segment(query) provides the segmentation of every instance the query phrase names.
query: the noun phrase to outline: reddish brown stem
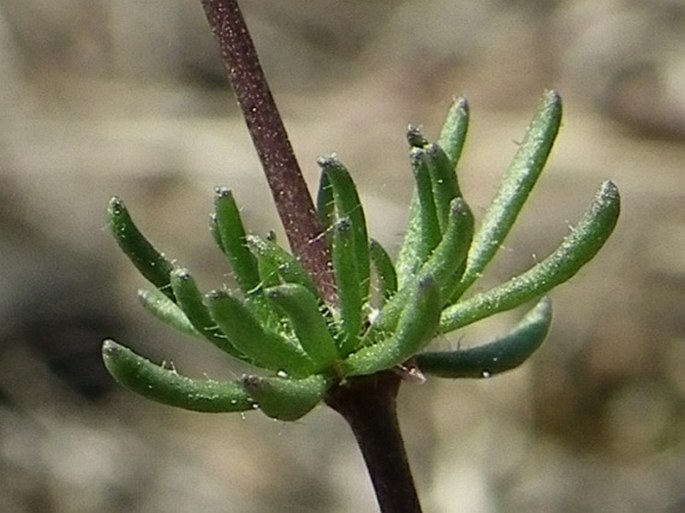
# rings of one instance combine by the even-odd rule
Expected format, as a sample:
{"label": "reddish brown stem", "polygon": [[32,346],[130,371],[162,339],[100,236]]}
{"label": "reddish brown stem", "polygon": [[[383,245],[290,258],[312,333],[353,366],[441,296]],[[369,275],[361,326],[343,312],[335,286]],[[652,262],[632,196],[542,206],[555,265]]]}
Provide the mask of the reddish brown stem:
{"label": "reddish brown stem", "polygon": [[333,389],[326,400],[327,404],[342,415],[350,426],[360,447],[373,484],[380,508],[382,513],[421,513],[421,508],[406,453],[397,418],[396,399],[401,379],[398,375],[392,372],[385,372],[374,375],[355,379],[346,384]]}
{"label": "reddish brown stem", "polygon": [[202,0],[205,12],[219,45],[222,59],[235,94],[241,108],[264,171],[292,250],[312,276],[324,296],[331,301],[335,298],[335,290],[332,280],[329,250],[323,237],[313,203],[261,66],[252,40],[236,0]]}

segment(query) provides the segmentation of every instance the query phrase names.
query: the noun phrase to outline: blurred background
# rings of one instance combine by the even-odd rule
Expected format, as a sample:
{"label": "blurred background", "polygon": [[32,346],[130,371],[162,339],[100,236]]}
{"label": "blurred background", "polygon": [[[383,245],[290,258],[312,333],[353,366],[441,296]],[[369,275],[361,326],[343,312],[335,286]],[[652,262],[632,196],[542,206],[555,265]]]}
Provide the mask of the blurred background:
{"label": "blurred background", "polygon": [[[401,422],[426,512],[685,512],[685,4],[682,0],[347,0],[250,0],[243,8],[302,166],[312,187],[317,179],[316,156],[336,151],[353,173],[367,206],[371,233],[394,250],[400,242],[412,183],[403,131],[411,121],[435,138],[454,94],[468,97],[473,119],[460,170],[463,189],[476,214],[482,214],[545,88],[559,89],[565,102],[564,124],[547,169],[520,220],[479,289],[527,268],[554,248],[583,211],[602,180],[612,178],[621,188],[625,208],[615,234],[595,261],[553,295],[556,316],[548,342],[526,366],[496,379],[404,385],[400,398]],[[10,513],[160,513],[165,511],[343,513],[377,510],[370,484],[351,434],[337,415],[322,406],[296,424],[273,422],[260,415],[199,415],[153,404],[120,389],[106,374],[99,357],[101,340],[110,336],[157,360],[171,360],[185,374],[229,379],[241,371],[224,356],[149,319],[137,304],[136,289],[145,285],[106,232],[104,214],[109,197],[120,194],[143,231],[170,256],[192,269],[204,290],[230,282],[230,272],[206,230],[215,185],[233,188],[251,230],[262,232],[279,226],[260,168],[229,89],[198,0],[2,0],[0,10],[0,511]],[[434,341],[436,348],[477,345],[507,332],[521,311]]]}

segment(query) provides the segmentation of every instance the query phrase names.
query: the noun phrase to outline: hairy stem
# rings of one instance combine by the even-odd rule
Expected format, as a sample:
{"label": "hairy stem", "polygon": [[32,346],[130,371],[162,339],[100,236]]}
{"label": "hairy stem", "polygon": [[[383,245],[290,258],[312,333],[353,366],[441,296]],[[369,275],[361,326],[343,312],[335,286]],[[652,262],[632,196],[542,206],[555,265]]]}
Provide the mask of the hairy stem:
{"label": "hairy stem", "polygon": [[343,416],[350,426],[360,447],[376,493],[381,513],[421,513],[421,508],[406,453],[397,418],[396,400],[401,378],[391,371],[354,379],[348,383],[334,388],[326,399],[327,404]]}
{"label": "hairy stem", "polygon": [[313,203],[261,66],[252,40],[236,0],[202,0],[203,7],[220,49],[222,60],[253,140],[292,250],[312,276],[323,296],[330,300],[335,298],[335,289],[332,281],[329,251],[323,238]]}

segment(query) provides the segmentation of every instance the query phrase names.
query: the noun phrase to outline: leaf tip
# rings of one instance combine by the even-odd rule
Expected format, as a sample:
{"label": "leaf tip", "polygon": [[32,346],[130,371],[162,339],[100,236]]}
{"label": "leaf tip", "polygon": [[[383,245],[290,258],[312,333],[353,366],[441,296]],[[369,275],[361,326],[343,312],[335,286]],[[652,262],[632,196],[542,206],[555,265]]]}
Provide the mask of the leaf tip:
{"label": "leaf tip", "polygon": [[411,148],[421,148],[427,146],[429,143],[422,133],[420,128],[415,125],[411,124],[407,126],[406,136],[407,140]]}
{"label": "leaf tip", "polygon": [[110,339],[105,339],[102,344],[102,353],[104,357],[110,357],[115,355],[118,350],[121,346],[114,341]]}

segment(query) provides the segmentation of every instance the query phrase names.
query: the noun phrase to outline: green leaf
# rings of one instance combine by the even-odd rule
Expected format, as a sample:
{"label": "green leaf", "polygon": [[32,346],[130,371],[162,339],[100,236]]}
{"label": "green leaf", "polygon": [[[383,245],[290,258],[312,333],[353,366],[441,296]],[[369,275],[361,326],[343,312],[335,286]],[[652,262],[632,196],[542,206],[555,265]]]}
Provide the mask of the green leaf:
{"label": "green leaf", "polygon": [[281,285],[281,276],[279,268],[275,261],[272,259],[265,258],[262,254],[256,254],[260,278],[261,280],[261,287],[265,289],[276,286]]}
{"label": "green leaf", "polygon": [[421,207],[416,190],[414,190],[409,204],[406,231],[396,259],[395,268],[398,284],[398,288],[402,286],[404,281],[408,280],[414,275],[421,264],[421,256],[419,252],[422,246],[422,221],[420,213]]}
{"label": "green leaf", "polygon": [[416,184],[416,190],[420,208],[419,215],[421,222],[421,235],[422,246],[419,250],[418,260],[423,263],[432,250],[436,247],[440,240],[441,236],[439,225],[438,216],[435,203],[431,175],[427,153],[424,149],[413,148],[410,154],[410,158]]}
{"label": "green leaf", "polygon": [[164,404],[200,412],[231,412],[253,410],[255,401],[250,397],[241,383],[231,382],[221,382],[209,379],[193,379],[180,375],[172,368],[155,364],[111,340],[106,340],[103,344],[102,351],[104,363],[111,375],[122,385],[135,393]]}
{"label": "green leaf", "polygon": [[509,334],[490,343],[471,348],[445,352],[428,352],[417,355],[417,363],[421,371],[440,377],[451,378],[486,378],[509,370],[518,366],[528,359],[541,345],[547,336],[552,318],[551,304],[547,298],[543,298],[526,315]]}
{"label": "green leaf", "polygon": [[371,238],[369,249],[370,258],[376,273],[378,288],[378,295],[380,299],[381,308],[397,291],[397,276],[391,259],[386,251],[379,242]]}
{"label": "green leaf", "polygon": [[245,361],[246,357],[234,347],[232,343],[222,331],[212,317],[203,301],[203,296],[188,270],[181,268],[175,268],[170,275],[172,289],[177,299],[178,306],[182,309],[188,320],[199,334],[221,350]]}
{"label": "green leaf", "polygon": [[446,120],[442,128],[437,144],[442,148],[452,164],[452,170],[455,170],[461,155],[467,133],[469,120],[469,110],[467,102],[465,98],[459,97],[454,100],[448,112]]}
{"label": "green leaf", "polygon": [[211,316],[236,349],[246,356],[248,360],[256,366],[277,371],[282,370],[296,376],[306,374],[312,371],[315,365],[302,349],[280,334],[273,332],[266,328],[243,301],[223,291],[214,290],[205,296]]}
{"label": "green leaf", "polygon": [[[427,261],[416,274],[413,279],[417,283],[429,277],[435,280],[438,285],[443,304],[445,303],[459,278],[459,272],[463,269],[462,265],[473,234],[473,216],[467,204],[460,198],[455,198],[452,202],[448,224],[443,239]],[[369,333],[370,340],[375,339],[378,333],[388,332],[393,330],[399,316],[415,289],[415,285],[407,284],[390,300],[382,310],[378,319],[373,325]]]}
{"label": "green leaf", "polygon": [[459,287],[455,293],[454,299],[458,298],[482,273],[486,265],[490,262],[508,234],[545,165],[560,126],[562,109],[560,97],[553,91],[548,91],[543,98],[520,147],[506,172],[478,230],[475,235],[472,246],[468,254],[466,268]]}
{"label": "green leaf", "polygon": [[[278,284],[279,277],[269,262],[257,255],[253,255],[247,247],[245,231],[236,204],[233,199],[231,192],[224,189],[217,189],[216,208],[217,212],[222,211],[223,223],[220,227],[217,214],[210,215],[210,230],[215,241],[229,259],[238,284],[257,314],[264,323],[270,326],[277,326],[280,320],[263,296],[263,289]],[[222,233],[231,243],[226,245],[222,239]]]}
{"label": "green leaf", "polygon": [[257,263],[253,254],[248,250],[246,242],[246,234],[237,205],[230,190],[223,188],[217,188],[215,195],[215,212],[217,229],[221,243],[229,260],[236,280],[241,290],[248,295],[260,286],[260,280]]}
{"label": "green leaf", "polygon": [[267,266],[271,269],[278,269],[279,274],[284,282],[289,283],[296,283],[305,287],[318,298],[319,292],[311,277],[297,258],[274,242],[256,235],[248,235],[246,240],[249,248],[259,259],[264,259],[263,266]]}
{"label": "green leaf", "polygon": [[553,253],[527,271],[488,291],[476,295],[444,310],[440,324],[440,332],[449,332],[499,312],[509,310],[545,294],[553,288],[571,278],[589,261],[593,258],[606,241],[614,229],[620,213],[620,198],[618,190],[611,181],[605,181],[596,194],[589,208],[579,222]]}
{"label": "green leaf", "polygon": [[175,299],[169,285],[169,275],[173,267],[172,263],[161,253],[157,251],[138,229],[132,220],[123,201],[116,196],[110,200],[107,212],[107,219],[109,227],[119,246],[143,276],[171,299]]}
{"label": "green leaf", "polygon": [[430,144],[425,148],[426,156],[426,160],[430,175],[436,212],[441,232],[445,231],[447,226],[451,208],[451,202],[457,197],[462,197],[458,184],[456,174],[453,165],[443,150],[437,144]]}
{"label": "green leaf", "polygon": [[196,330],[179,306],[157,289],[151,290],[139,290],[138,293],[139,300],[144,308],[159,320],[178,331],[185,334],[196,337],[203,338],[205,337]]}
{"label": "green leaf", "polygon": [[349,356],[340,366],[345,376],[368,375],[401,364],[425,346],[435,335],[440,315],[441,303],[439,288],[435,281],[430,277],[426,277],[418,285],[401,315],[396,329],[390,337],[375,344],[364,347]]}
{"label": "green leaf", "polygon": [[[216,213],[211,213],[209,217],[209,226],[212,237],[222,252],[226,253],[221,236],[219,229]],[[276,242],[276,233],[272,230],[267,233],[266,239],[274,243]],[[263,278],[260,270],[260,277],[263,282]],[[247,243],[245,240],[245,244],[247,247]],[[246,234],[245,237],[249,237]],[[257,258],[257,255],[254,256]]]}
{"label": "green leaf", "polygon": [[272,418],[284,421],[293,421],[299,419],[314,408],[324,397],[328,388],[328,383],[325,377],[316,374],[303,379],[294,379],[275,377],[244,376],[241,381],[249,394],[258,404],[263,413]]}
{"label": "green leaf", "polygon": [[320,176],[319,186],[317,194],[317,213],[322,227],[324,231],[330,228],[335,223],[335,202],[333,190],[328,173],[322,172]]}
{"label": "green leaf", "polygon": [[[416,187],[409,206],[408,225],[395,267],[400,288],[413,277],[439,239],[438,232],[440,228],[444,229],[445,214],[449,209],[449,204],[454,197],[461,196],[456,179],[455,170],[463,148],[468,126],[468,106],[464,98],[457,98],[453,103],[441,132],[437,146],[430,144],[417,127],[409,126],[407,133],[407,138],[411,147],[410,157],[415,177]],[[433,167],[431,174],[428,160],[430,160]],[[445,157],[450,164],[446,166]],[[430,158],[425,157],[428,151]],[[435,198],[436,192],[439,197]]]}
{"label": "green leaf", "polygon": [[346,217],[336,223],[333,227],[332,257],[338,296],[340,304],[340,315],[341,319],[340,326],[341,336],[339,342],[341,355],[345,356],[357,347],[362,323],[362,309],[364,302],[356,263],[355,240],[352,226]]}
{"label": "green leaf", "polygon": [[445,303],[459,277],[458,273],[460,272],[470,244],[473,233],[474,220],[471,210],[462,198],[456,198],[451,202],[448,222],[443,238],[429,259],[420,270],[419,279],[423,279],[426,276],[432,276],[438,284],[444,304]]}
{"label": "green leaf", "polygon": [[216,213],[211,213],[209,217],[209,228],[212,238],[222,252],[226,255],[226,252],[221,236],[219,229],[217,220]]}
{"label": "green leaf", "polygon": [[[358,286],[364,301],[369,295],[370,267],[368,248],[368,236],[365,215],[356,187],[349,173],[343,164],[334,156],[319,158],[317,162],[322,169],[322,174],[326,178],[321,181],[330,184],[333,195],[336,216],[337,220],[348,219],[352,229],[356,272],[359,281]],[[333,226],[329,223],[323,226]]]}
{"label": "green leaf", "polygon": [[330,333],[319,302],[315,296],[306,288],[298,284],[290,283],[267,289],[266,293],[267,297],[283,310],[290,320],[294,331],[303,349],[316,365],[315,371],[319,372],[330,366],[338,357],[336,346],[335,342]]}
{"label": "green leaf", "polygon": [[397,275],[400,289],[404,286],[405,281],[415,278],[416,273],[442,238],[433,193],[433,189],[426,151],[422,148],[413,147],[410,152],[410,159],[415,181],[415,190],[410,205],[407,231],[400,249],[396,266]]}

